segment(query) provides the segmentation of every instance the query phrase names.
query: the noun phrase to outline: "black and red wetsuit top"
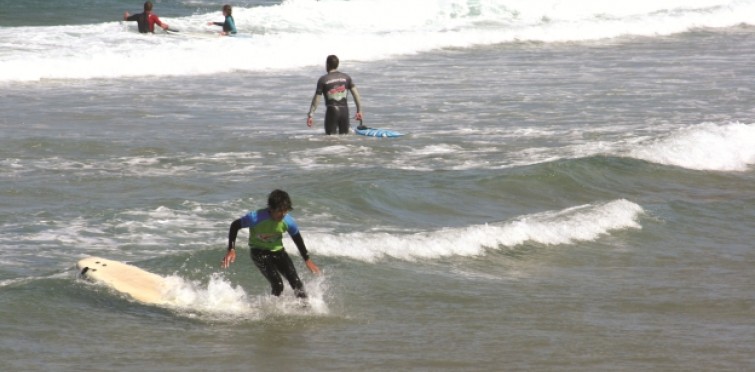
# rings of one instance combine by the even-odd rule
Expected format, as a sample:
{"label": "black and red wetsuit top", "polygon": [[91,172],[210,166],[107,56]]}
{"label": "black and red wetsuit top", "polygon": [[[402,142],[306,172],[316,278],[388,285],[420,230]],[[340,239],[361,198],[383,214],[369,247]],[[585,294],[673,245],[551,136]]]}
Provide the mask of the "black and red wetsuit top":
{"label": "black and red wetsuit top", "polygon": [[336,71],[332,71],[327,74],[320,77],[317,84],[316,93],[324,96],[326,104],[325,123],[325,130],[328,135],[337,133],[342,134],[349,134],[350,121],[347,100],[348,91],[356,87],[350,76],[344,73]]}
{"label": "black and red wetsuit top", "polygon": [[355,86],[350,76],[344,73],[336,71],[331,71],[328,74],[321,76],[317,83],[316,92],[317,94],[321,94],[325,97],[326,106],[333,106],[346,107],[348,90],[352,89]]}
{"label": "black and red wetsuit top", "polygon": [[136,21],[138,25],[139,33],[153,33],[155,24],[162,26],[162,23],[157,15],[152,13],[142,12],[144,13],[135,14],[127,17],[126,21]]}

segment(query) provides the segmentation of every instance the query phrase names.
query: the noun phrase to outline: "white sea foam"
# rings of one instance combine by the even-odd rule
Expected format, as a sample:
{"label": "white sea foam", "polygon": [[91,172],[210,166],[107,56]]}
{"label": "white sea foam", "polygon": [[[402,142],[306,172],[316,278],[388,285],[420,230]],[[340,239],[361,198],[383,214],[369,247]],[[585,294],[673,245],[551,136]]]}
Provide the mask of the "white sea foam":
{"label": "white sea foam", "polygon": [[[458,255],[463,256],[483,255],[489,250],[508,248],[529,242],[550,245],[572,244],[579,241],[591,241],[617,230],[641,228],[637,220],[643,212],[642,206],[622,199],[606,203],[585,205],[558,211],[545,212],[521,217],[512,221],[413,233],[359,232],[339,234],[316,232],[306,234],[310,249],[318,255],[341,256],[367,261],[373,261],[386,257],[410,260],[421,258],[435,258]],[[124,212],[110,224],[93,226],[82,220],[66,221],[64,225],[35,233],[12,237],[15,241],[30,242],[37,244],[51,243],[75,246],[84,251],[99,252],[129,245],[128,253],[132,255],[154,254],[154,246],[167,247],[183,239],[189,238],[197,244],[222,245],[222,237],[218,237],[217,231],[226,228],[227,220],[220,221],[202,216],[226,208],[222,206],[207,206],[206,210],[200,207],[176,209],[161,207],[146,211],[134,210]],[[162,249],[161,253],[168,254],[182,248]]]}
{"label": "white sea foam", "polygon": [[128,175],[143,177],[153,177],[178,176],[200,172],[205,173],[219,169],[226,170],[223,166],[237,163],[248,164],[248,168],[230,170],[229,173],[249,172],[259,166],[259,159],[265,158],[263,154],[252,152],[238,152],[232,153],[198,154],[176,153],[169,156],[141,156],[117,157],[102,159],[71,159],[58,156],[35,159],[9,159],[0,160],[0,170],[6,175],[18,176],[34,172],[65,171],[71,174],[86,176],[107,174]]}
{"label": "white sea foam", "polygon": [[673,34],[701,27],[729,27],[753,22],[751,14],[755,13],[755,0],[686,0],[614,2],[569,0],[522,1],[487,0],[471,2],[466,0],[383,0],[339,1],[289,0],[279,5],[249,8],[235,7],[234,16],[240,33],[238,37],[210,37],[217,27],[206,26],[206,22],[218,20],[217,12],[176,18],[162,17],[165,21],[182,31],[177,35],[139,35],[132,22],[110,22],[101,24],[26,28],[22,31],[14,27],[0,28],[0,81],[35,81],[43,79],[76,79],[209,74],[237,71],[261,71],[320,66],[324,55],[335,53],[349,60],[373,61],[448,47],[467,47],[517,41],[559,42],[593,40],[635,35],[648,36]]}
{"label": "white sea foam", "polygon": [[[735,122],[721,124],[705,123],[680,127],[669,126],[662,128],[653,128],[655,134],[640,135],[630,132],[628,136],[624,132],[628,128],[611,128],[604,141],[585,141],[582,136],[571,138],[568,133],[542,133],[542,138],[556,137],[565,141],[562,147],[532,147],[520,149],[514,149],[493,161],[486,157],[478,157],[481,152],[500,152],[500,148],[492,147],[490,151],[457,149],[453,158],[443,158],[444,163],[439,167],[449,169],[467,169],[480,168],[493,169],[545,163],[562,159],[574,159],[591,157],[597,155],[631,157],[655,163],[697,170],[730,171],[747,171],[755,162],[755,125]],[[436,145],[408,152],[406,156],[414,160],[421,154],[441,156],[448,145]],[[420,166],[411,161],[399,161],[395,166],[399,168],[424,169],[431,170],[436,168],[427,165],[431,162],[426,159]]]}
{"label": "white sea foam", "polygon": [[645,212],[641,206],[623,199],[619,199],[611,202],[578,206],[559,211],[545,212],[521,217],[509,222],[487,224],[456,228],[449,228],[431,232],[421,232],[414,234],[402,234],[379,232],[363,232],[334,235],[330,234],[308,234],[311,249],[319,255],[340,256],[370,262],[389,257],[405,260],[414,260],[420,258],[436,258],[450,256],[473,256],[484,255],[487,251],[513,247],[529,242],[550,245],[572,244],[581,241],[592,241],[614,231],[641,228],[637,219]]}
{"label": "white sea foam", "polygon": [[168,302],[168,306],[187,316],[233,321],[238,319],[259,320],[269,316],[285,315],[285,314],[310,316],[328,314],[329,310],[324,298],[326,290],[325,276],[319,276],[304,286],[308,293],[307,306],[303,307],[301,301],[295,298],[289,288],[278,298],[266,294],[256,295],[249,295],[241,285],[235,285],[222,275],[216,273],[211,275],[207,282],[188,280],[177,275],[166,276],[166,287],[164,291],[164,299]]}
{"label": "white sea foam", "polygon": [[690,169],[701,170],[730,171],[745,171],[755,163],[755,124],[732,123],[723,125],[705,123],[687,127],[647,143],[640,144],[629,152],[630,156],[656,163],[677,166]]}
{"label": "white sea foam", "polygon": [[461,149],[457,146],[445,144],[439,144],[435,145],[430,145],[415,149],[410,150],[407,154],[413,157],[425,157],[438,155],[445,154],[449,154],[458,153]]}
{"label": "white sea foam", "polygon": [[[77,251],[92,254],[100,254],[104,251],[120,251],[125,245],[130,247],[127,251],[121,252],[136,257],[155,254],[155,247],[161,247],[158,254],[168,254],[185,249],[178,242],[189,240],[194,245],[207,245],[222,244],[222,237],[218,236],[217,231],[227,229],[227,220],[219,221],[207,215],[222,210],[225,206],[204,206],[190,203],[179,208],[170,208],[162,206],[149,210],[132,209],[121,212],[106,221],[98,220],[92,221],[81,218],[76,218],[69,220],[39,221],[47,228],[33,232],[16,233],[11,231],[21,228],[6,225],[7,234],[0,232],[0,242],[9,246],[20,244],[33,244],[40,247],[51,246],[60,246],[75,247]],[[56,256],[64,252],[59,250],[48,252],[34,252],[41,256]],[[208,212],[201,209],[208,208]]]}

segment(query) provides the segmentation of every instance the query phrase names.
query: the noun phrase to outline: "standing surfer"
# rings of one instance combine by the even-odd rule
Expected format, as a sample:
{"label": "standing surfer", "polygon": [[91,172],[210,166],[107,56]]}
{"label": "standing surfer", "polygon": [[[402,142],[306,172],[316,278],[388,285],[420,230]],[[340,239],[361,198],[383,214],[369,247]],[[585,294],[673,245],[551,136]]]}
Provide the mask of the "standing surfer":
{"label": "standing surfer", "polygon": [[326,134],[345,134],[349,133],[350,121],[347,97],[349,90],[354,98],[357,110],[355,120],[362,120],[361,100],[357,89],[350,76],[337,70],[340,61],[336,55],[329,55],[326,59],[326,68],[327,74],[320,77],[317,83],[316,89],[307,117],[307,126],[312,127],[313,123],[313,115],[319,103],[320,95],[325,96],[326,108],[324,123]]}

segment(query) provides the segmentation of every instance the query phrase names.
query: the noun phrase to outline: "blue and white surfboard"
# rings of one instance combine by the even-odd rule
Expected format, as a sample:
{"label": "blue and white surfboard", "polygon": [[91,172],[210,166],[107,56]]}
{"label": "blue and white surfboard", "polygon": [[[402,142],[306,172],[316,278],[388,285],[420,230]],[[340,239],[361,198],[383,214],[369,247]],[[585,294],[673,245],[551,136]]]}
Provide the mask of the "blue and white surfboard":
{"label": "blue and white surfboard", "polygon": [[360,124],[354,131],[357,135],[369,136],[374,137],[398,137],[403,135],[403,134],[395,131],[384,129],[370,128]]}

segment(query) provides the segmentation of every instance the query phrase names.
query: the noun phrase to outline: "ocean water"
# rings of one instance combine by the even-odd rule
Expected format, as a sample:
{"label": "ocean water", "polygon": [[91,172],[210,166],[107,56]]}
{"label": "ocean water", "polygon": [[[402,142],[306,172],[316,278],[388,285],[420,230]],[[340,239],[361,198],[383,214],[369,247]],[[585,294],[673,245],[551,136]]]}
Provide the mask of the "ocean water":
{"label": "ocean water", "polygon": [[[238,37],[219,38],[207,21],[221,21],[221,0],[155,0],[155,13],[181,33],[139,35],[134,23],[119,22],[123,11],[140,12],[141,2],[87,0],[0,2],[0,352],[0,371],[301,371],[318,370],[587,371],[752,370],[755,366],[755,79],[755,0],[643,1],[348,0],[234,1]],[[288,191],[311,256],[324,272],[319,277],[308,273],[290,239],[285,242],[311,297],[309,307],[301,308],[289,287],[276,299],[243,248],[231,269],[220,270],[230,221],[265,204],[268,193],[277,187]],[[321,106],[312,129],[305,125],[310,100],[328,54],[337,54],[363,96],[365,124],[406,134],[394,139],[323,135]],[[90,255],[125,261],[168,278],[171,305],[150,307],[77,277],[76,261]]]}

